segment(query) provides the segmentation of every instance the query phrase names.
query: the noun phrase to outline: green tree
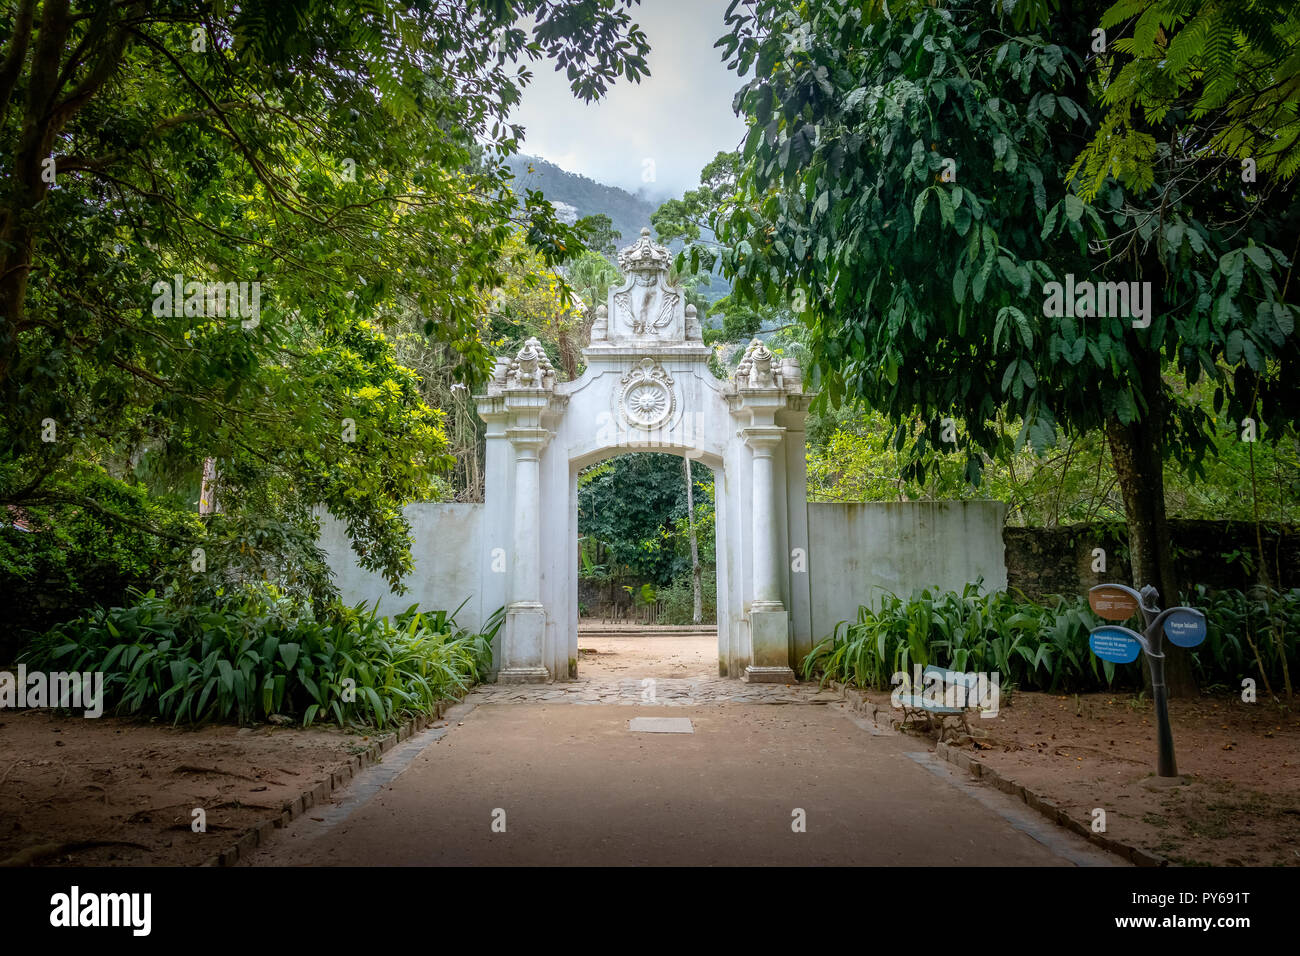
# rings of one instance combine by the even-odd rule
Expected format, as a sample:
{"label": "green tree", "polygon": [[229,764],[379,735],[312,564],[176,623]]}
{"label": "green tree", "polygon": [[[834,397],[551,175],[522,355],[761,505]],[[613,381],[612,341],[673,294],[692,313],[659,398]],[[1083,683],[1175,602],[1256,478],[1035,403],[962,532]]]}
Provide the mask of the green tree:
{"label": "green tree", "polygon": [[[908,476],[923,480],[929,447],[964,454],[967,480],[978,482],[986,452],[1004,456],[1027,444],[1041,455],[1062,437],[1104,428],[1123,494],[1135,577],[1172,599],[1178,592],[1171,565],[1162,476],[1166,454],[1194,468],[1215,441],[1212,420],[1165,376],[1193,384],[1209,378],[1231,417],[1267,421],[1266,433],[1279,437],[1294,416],[1294,322],[1296,289],[1284,302],[1287,241],[1297,235],[1294,196],[1267,209],[1227,180],[1209,178],[1154,207],[1149,193],[1108,180],[1091,204],[1066,189],[1066,179],[1092,122],[1106,113],[1082,60],[1095,18],[1086,3],[1063,8],[1039,34],[1007,33],[1012,24],[984,6],[914,4],[866,23],[859,4],[829,0],[814,9],[762,0],[730,14],[731,31],[721,42],[738,73],[755,72],[735,100],[750,122],[735,204],[716,225],[725,267],[739,293],[772,303],[802,297],[825,401],[860,398],[888,415],[900,448],[912,417],[926,423],[913,439]],[[1068,275],[1089,281],[1150,281],[1149,318],[1055,311],[1047,293]],[[1172,155],[1159,177],[1183,174]],[[1023,423],[1013,441],[999,421]]]}
{"label": "green tree", "polygon": [[[118,528],[174,539],[173,572],[188,571],[191,545],[204,542],[211,567],[241,560],[250,575],[281,575],[291,554],[322,571],[312,544],[319,506],[344,520],[363,566],[382,572],[395,586],[411,565],[403,503],[440,492],[436,474],[449,463],[441,413],[423,402],[417,376],[396,362],[384,325],[418,316],[422,334],[447,347],[457,381],[473,383],[490,361],[480,315],[501,279],[501,251],[517,228],[550,266],[582,247],[536,192],[515,203],[503,159],[517,150],[520,132],[507,117],[532,73],[523,64],[548,58],[566,69],[574,94],[590,100],[617,78],[644,76],[646,40],[617,0],[419,3],[342,6],[322,0],[174,3],[157,0],[17,0],[0,13],[0,507],[36,516],[44,534],[86,509]],[[133,488],[173,513],[193,512],[202,461],[217,461],[222,512],[197,533],[189,522],[161,522],[156,509],[133,510]],[[229,308],[239,283],[245,284],[239,313]]]}
{"label": "green tree", "polygon": [[616,253],[616,242],[623,237],[621,232],[614,229],[611,218],[604,214],[595,214],[578,219],[574,228],[582,238],[585,246],[592,251],[611,260]]}
{"label": "green tree", "polygon": [[[697,553],[703,562],[711,559],[713,533],[711,520],[712,476],[708,469],[692,467],[692,501],[688,503],[682,463],[678,456],[654,453],[640,453],[612,458],[588,470],[578,479],[579,533],[601,543],[602,561],[615,577],[629,577],[661,587],[692,574],[689,539],[693,528],[697,535]],[[694,524],[689,520],[692,508],[696,512]]]}
{"label": "green tree", "polygon": [[[661,242],[667,243],[677,239],[693,244],[700,243],[705,254],[718,247],[713,240],[712,223],[720,209],[732,199],[741,165],[740,155],[736,152],[720,152],[701,171],[701,184],[697,189],[686,192],[681,199],[667,199],[652,215],[650,222]],[[712,261],[706,260],[706,271],[712,267]]]}
{"label": "green tree", "polygon": [[[1109,174],[1139,190],[1156,185],[1159,150],[1174,149],[1200,156],[1213,165],[1230,164],[1237,170],[1249,159],[1255,175],[1274,174],[1277,181],[1290,180],[1300,169],[1300,11],[1291,0],[1214,1],[1191,3],[1181,0],[1120,0],[1103,12],[1090,50],[1106,112],[1071,172],[1080,179],[1080,196],[1091,200]],[[1155,139],[1170,116],[1178,118],[1178,139]],[[1161,176],[1162,188],[1172,185]]]}

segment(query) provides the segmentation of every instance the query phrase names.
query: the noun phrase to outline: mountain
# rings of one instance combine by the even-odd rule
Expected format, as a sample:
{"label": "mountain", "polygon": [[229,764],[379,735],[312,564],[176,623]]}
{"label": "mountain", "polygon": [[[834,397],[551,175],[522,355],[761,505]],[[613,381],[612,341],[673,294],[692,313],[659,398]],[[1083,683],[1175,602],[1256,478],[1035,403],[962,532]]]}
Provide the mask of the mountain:
{"label": "mountain", "polygon": [[614,229],[623,234],[619,242],[623,245],[634,242],[641,228],[650,226],[650,217],[659,204],[631,193],[621,188],[602,184],[579,174],[569,172],[541,158],[520,154],[507,161],[514,175],[514,191],[521,196],[528,189],[539,190],[563,213],[565,205],[575,210],[577,218],[602,213],[610,217]]}
{"label": "mountain", "polygon": [[[618,187],[602,184],[582,175],[570,172],[544,159],[519,153],[507,161],[514,175],[514,191],[519,195],[530,189],[540,191],[556,208],[561,217],[570,220],[597,214],[606,214],[621,237],[616,244],[620,248],[635,241],[642,228],[650,227],[650,217],[660,203]],[[711,285],[703,294],[710,303],[731,292],[729,284],[719,276],[714,276]],[[682,243],[678,239],[669,246],[675,252],[680,250]]]}

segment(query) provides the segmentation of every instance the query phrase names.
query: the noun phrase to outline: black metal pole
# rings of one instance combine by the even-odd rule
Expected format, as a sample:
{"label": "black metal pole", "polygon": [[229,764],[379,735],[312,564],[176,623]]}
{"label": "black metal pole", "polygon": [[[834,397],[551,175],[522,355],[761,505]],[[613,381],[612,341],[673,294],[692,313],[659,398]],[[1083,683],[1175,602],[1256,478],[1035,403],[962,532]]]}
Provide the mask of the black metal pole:
{"label": "black metal pole", "polygon": [[1163,777],[1174,777],[1178,775],[1175,758],[1171,727],[1169,722],[1167,688],[1165,682],[1165,655],[1146,654],[1150,669],[1157,724],[1158,744],[1158,776]]}

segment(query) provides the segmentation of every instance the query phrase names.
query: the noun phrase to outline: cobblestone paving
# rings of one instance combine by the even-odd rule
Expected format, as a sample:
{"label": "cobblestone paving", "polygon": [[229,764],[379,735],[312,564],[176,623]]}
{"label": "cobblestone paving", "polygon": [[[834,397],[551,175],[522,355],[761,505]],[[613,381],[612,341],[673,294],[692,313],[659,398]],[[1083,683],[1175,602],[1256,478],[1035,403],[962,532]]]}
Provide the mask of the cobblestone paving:
{"label": "cobblestone paving", "polygon": [[729,702],[768,704],[826,704],[841,698],[831,689],[820,690],[815,683],[786,684],[749,684],[737,679],[701,676],[690,678],[667,678],[661,677],[577,680],[534,685],[512,685],[490,684],[480,685],[466,700],[475,704],[552,702],[593,705],[688,706]]}

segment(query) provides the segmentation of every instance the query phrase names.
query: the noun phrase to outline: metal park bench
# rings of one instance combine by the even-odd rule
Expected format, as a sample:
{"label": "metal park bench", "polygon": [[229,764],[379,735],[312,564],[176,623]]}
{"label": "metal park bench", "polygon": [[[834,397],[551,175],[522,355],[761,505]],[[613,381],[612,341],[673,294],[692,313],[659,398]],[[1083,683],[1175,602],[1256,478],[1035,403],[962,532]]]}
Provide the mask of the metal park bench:
{"label": "metal park bench", "polygon": [[923,682],[928,683],[933,675],[938,686],[942,688],[941,700],[935,700],[933,691],[927,696],[923,688],[911,688],[912,693],[896,696],[904,714],[903,723],[914,723],[924,717],[927,731],[938,723],[940,742],[948,728],[946,720],[950,717],[958,718],[965,733],[970,736],[968,712],[979,708],[976,673],[966,673],[932,665],[924,667]]}

